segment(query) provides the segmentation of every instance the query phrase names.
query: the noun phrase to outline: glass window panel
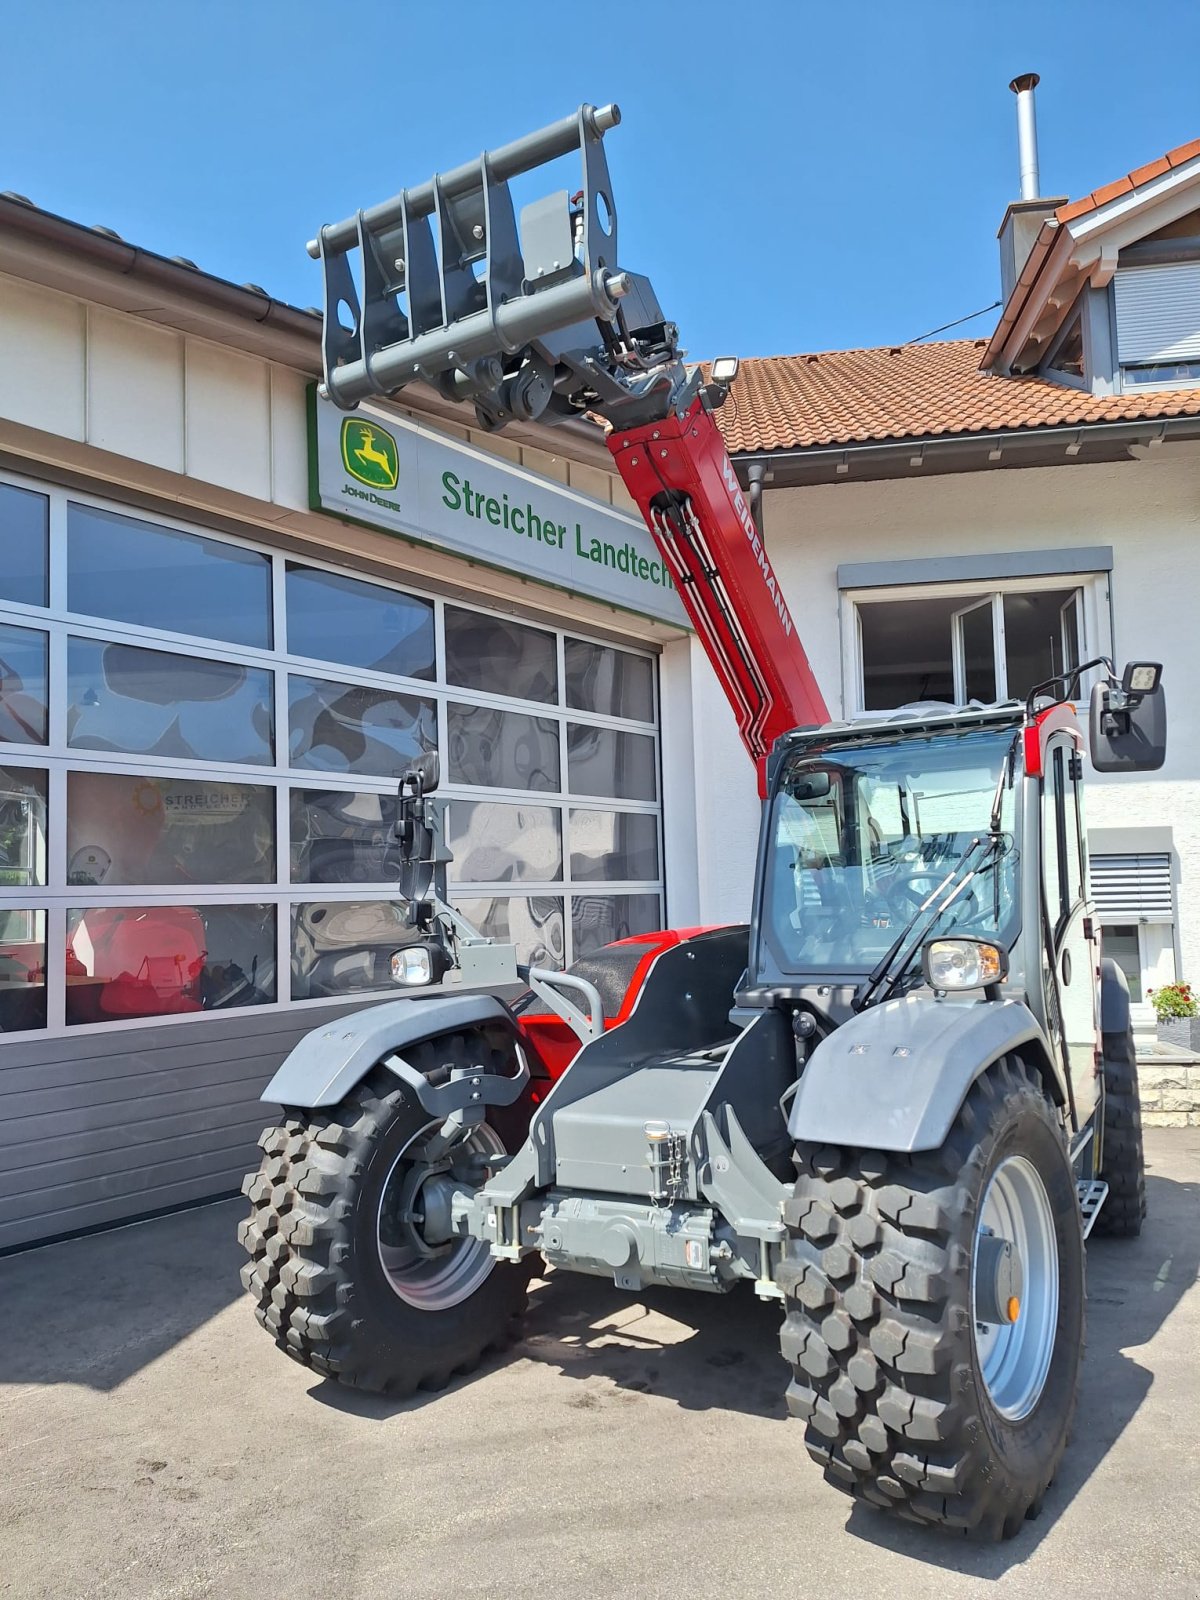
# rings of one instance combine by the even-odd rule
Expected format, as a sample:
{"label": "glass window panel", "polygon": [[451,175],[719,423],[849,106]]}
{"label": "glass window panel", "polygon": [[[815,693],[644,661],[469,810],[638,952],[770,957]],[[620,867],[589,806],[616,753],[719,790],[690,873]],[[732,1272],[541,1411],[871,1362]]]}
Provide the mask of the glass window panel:
{"label": "glass window panel", "polygon": [[573,956],[575,960],[602,945],[640,933],[654,931],[661,927],[660,898],[654,894],[628,895],[575,895],[572,899]]}
{"label": "glass window panel", "polygon": [[228,883],[261,884],[275,882],[274,788],[221,780],[193,780],[98,772],[68,773],[67,820],[68,883],[88,886],[221,884]]}
{"label": "glass window panel", "polygon": [[553,807],[514,805],[488,801],[470,802],[456,799],[450,804],[447,841],[455,856],[450,871],[455,882],[549,881],[561,878],[562,855],[560,811]]}
{"label": "glass window panel", "polygon": [[656,793],[655,754],[654,740],[651,736],[579,724],[569,724],[567,735],[569,788],[573,794],[608,796],[623,799],[654,800]]}
{"label": "glass window panel", "polygon": [[82,638],[71,638],[68,653],[68,743],[74,747],[188,759],[269,765],[274,761],[272,673],[264,669]]}
{"label": "glass window panel", "polygon": [[572,878],[584,881],[658,880],[658,860],[657,817],[649,814],[571,809],[570,817],[570,860]]}
{"label": "glass window panel", "polygon": [[435,748],[437,738],[435,702],[426,699],[362,685],[352,685],[294,676],[289,680],[291,761],[294,766],[326,771],[399,777],[415,757]]}
{"label": "glass window panel", "polygon": [[0,624],[0,741],[19,744],[44,744],[47,739],[48,638],[43,632]]}
{"label": "glass window panel", "polygon": [[518,958],[523,963],[557,969],[563,968],[565,957],[563,902],[559,897],[498,897],[456,898],[455,903],[461,915],[483,934],[502,942],[515,944]]}
{"label": "glass window panel", "polygon": [[997,697],[993,627],[993,607],[990,599],[964,612],[960,620],[966,701],[978,700],[986,704],[994,703]]}
{"label": "glass window panel", "polygon": [[270,560],[264,555],[206,537],[167,528],[72,502],[68,509],[68,603],[71,610],[170,632],[196,634],[237,644],[267,648],[271,645]]}
{"label": "glass window panel", "polygon": [[435,674],[434,609],[430,602],[377,585],[334,574],[288,564],[286,571],[287,648],[290,653],[420,679],[432,679]]}
{"label": "glass window panel", "polygon": [[1143,1004],[1141,956],[1138,925],[1110,925],[1104,927],[1102,941],[1103,955],[1114,960],[1126,977],[1131,1003]]}
{"label": "glass window panel", "polygon": [[653,680],[654,664],[650,658],[583,640],[568,638],[564,642],[567,704],[573,708],[648,722],[653,721]]}
{"label": "glass window panel", "polygon": [[30,606],[46,606],[48,597],[48,499],[45,495],[0,483],[0,598]]}
{"label": "glass window panel", "polygon": [[0,908],[0,1034],[44,1028],[46,1023],[46,911],[20,908]]}
{"label": "glass window panel", "polygon": [[0,766],[0,887],[16,888],[46,885],[46,836],[47,774],[45,770]]}
{"label": "glass window panel", "polygon": [[447,605],[445,609],[446,678],[449,684],[529,700],[558,702],[556,635],[506,619]]}
{"label": "glass window panel", "polygon": [[557,791],[560,787],[559,733],[557,720],[451,702],[448,706],[448,775],[453,782],[536,791]]}
{"label": "glass window panel", "polygon": [[396,815],[396,796],[364,792],[297,789],[291,791],[291,881],[298,883],[385,883],[396,879],[396,866],[385,860]]}
{"label": "glass window panel", "polygon": [[390,957],[396,950],[420,937],[406,922],[407,909],[404,901],[394,900],[305,902],[292,908],[292,995],[296,999],[333,997],[350,993],[380,989],[406,992],[391,978]]}
{"label": "glass window panel", "polygon": [[954,702],[954,682],[952,652],[952,615],[963,605],[962,598],[932,598],[907,601],[868,602],[858,606],[862,650],[864,710],[886,710],[925,700]]}
{"label": "glass window panel", "polygon": [[69,910],[66,964],[66,1015],[69,1026],[213,1010],[270,1003],[276,996],[275,907],[265,904],[230,905],[118,906]]}
{"label": "glass window panel", "polygon": [[1034,685],[1062,672],[1064,668],[1065,652],[1075,647],[1074,641],[1064,639],[1063,609],[1075,590],[1052,590],[1038,593],[1006,593],[1003,598],[1008,686],[1008,696],[1023,699]]}

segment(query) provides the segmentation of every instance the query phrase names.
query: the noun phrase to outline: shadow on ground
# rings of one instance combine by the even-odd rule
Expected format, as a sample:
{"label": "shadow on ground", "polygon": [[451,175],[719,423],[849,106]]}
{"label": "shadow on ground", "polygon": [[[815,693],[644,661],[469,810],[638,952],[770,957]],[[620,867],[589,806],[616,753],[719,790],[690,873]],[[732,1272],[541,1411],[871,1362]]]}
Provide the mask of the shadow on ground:
{"label": "shadow on ground", "polygon": [[[0,1260],[0,1295],[9,1336],[0,1342],[0,1384],[74,1383],[110,1391],[170,1350],[241,1296],[236,1228],[243,1202],[228,1202]],[[500,1363],[523,1359],[547,1365],[580,1385],[574,1404],[586,1411],[597,1404],[596,1380],[665,1399],[687,1409],[726,1410],[783,1421],[786,1371],[778,1350],[779,1308],[740,1291],[722,1298],[665,1290],[630,1297],[603,1280],[555,1273],[534,1288],[525,1338],[465,1382],[479,1381]],[[1089,1343],[1076,1433],[1040,1519],[1004,1546],[978,1547],[892,1520],[859,1504],[848,1508],[848,1532],[864,1541],[958,1572],[993,1580],[1026,1559],[1118,1441],[1151,1389],[1154,1375],[1137,1358],[1196,1280],[1200,1254],[1200,1184],[1157,1176],[1151,1140],[1147,1227],[1139,1241],[1094,1240],[1089,1248]],[[309,1392],[321,1403],[364,1417],[382,1419],[431,1402],[433,1394],[397,1403],[320,1381]],[[1174,1170],[1196,1163],[1200,1142],[1191,1131],[1169,1137]],[[246,1339],[262,1339],[245,1302]]]}
{"label": "shadow on ground", "polygon": [[[1200,1184],[1155,1177],[1151,1153],[1147,1224],[1140,1240],[1092,1239],[1088,1249],[1088,1344],[1076,1426],[1060,1472],[1039,1518],[1004,1544],[980,1545],[904,1522],[859,1503],[848,1504],[847,1531],[866,1542],[948,1570],[993,1580],[1026,1561],[1119,1439],[1150,1391],[1154,1375],[1131,1354],[1154,1337],[1196,1279],[1200,1265]],[[498,1361],[525,1358],[552,1366],[581,1385],[576,1403],[584,1411],[601,1404],[589,1380],[606,1380],[621,1389],[656,1395],[689,1409],[731,1410],[784,1421],[787,1372],[778,1349],[779,1313],[774,1305],[756,1303],[747,1290],[716,1298],[683,1291],[653,1291],[633,1298],[603,1280],[556,1273],[534,1287],[524,1340]],[[310,1392],[323,1403],[362,1417],[383,1419],[437,1400],[434,1394],[400,1402],[352,1392],[325,1381]],[[800,1425],[794,1425],[798,1455],[802,1453]],[[486,1376],[486,1365],[464,1382]]]}
{"label": "shadow on ground", "polygon": [[0,1343],[0,1384],[82,1384],[98,1390],[111,1390],[166,1353],[244,1294],[237,1276],[244,1254],[236,1240],[236,1227],[246,1204],[238,1198],[107,1232],[91,1235],[0,1259],[0,1306],[4,1308],[6,1335]]}

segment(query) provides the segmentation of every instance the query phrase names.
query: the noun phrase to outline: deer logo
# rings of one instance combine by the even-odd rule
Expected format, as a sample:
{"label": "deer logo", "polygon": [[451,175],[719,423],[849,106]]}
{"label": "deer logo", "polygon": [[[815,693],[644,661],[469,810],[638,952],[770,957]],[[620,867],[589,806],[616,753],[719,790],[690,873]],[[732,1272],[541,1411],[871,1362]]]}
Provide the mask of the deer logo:
{"label": "deer logo", "polygon": [[377,424],[356,418],[348,418],[343,421],[341,437],[341,454],[344,470],[358,481],[377,489],[392,490],[397,486],[399,471],[396,441],[388,431]]}

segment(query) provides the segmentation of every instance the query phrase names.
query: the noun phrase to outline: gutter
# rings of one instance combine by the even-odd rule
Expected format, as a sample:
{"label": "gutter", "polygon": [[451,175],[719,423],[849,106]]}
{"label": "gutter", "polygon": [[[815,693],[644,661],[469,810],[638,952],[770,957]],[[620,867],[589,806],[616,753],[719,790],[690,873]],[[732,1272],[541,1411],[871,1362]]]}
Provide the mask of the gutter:
{"label": "gutter", "polygon": [[1079,459],[1077,450],[1067,456],[1067,448],[1087,440],[1110,445],[1149,444],[1174,438],[1200,438],[1200,413],[1178,416],[976,432],[965,434],[916,436],[904,439],[842,445],[829,445],[734,453],[732,460],[747,480],[758,469],[765,468],[772,487],[782,487],[780,469],[832,462],[849,467],[853,461],[882,462],[905,457],[905,471],[894,476],[911,476],[921,469],[910,462],[919,456],[927,466],[933,458],[986,451],[1027,453],[1061,442],[1065,459]]}

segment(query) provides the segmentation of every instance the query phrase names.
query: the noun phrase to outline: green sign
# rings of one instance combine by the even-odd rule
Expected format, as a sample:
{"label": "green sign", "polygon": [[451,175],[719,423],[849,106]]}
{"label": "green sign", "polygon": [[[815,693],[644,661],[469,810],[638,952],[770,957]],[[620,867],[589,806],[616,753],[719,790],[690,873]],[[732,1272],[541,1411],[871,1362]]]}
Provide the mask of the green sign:
{"label": "green sign", "polygon": [[430,429],[364,405],[347,415],[315,395],[311,392],[312,450],[309,470],[312,506],[538,581],[681,626],[688,624],[665,561],[641,518]]}

